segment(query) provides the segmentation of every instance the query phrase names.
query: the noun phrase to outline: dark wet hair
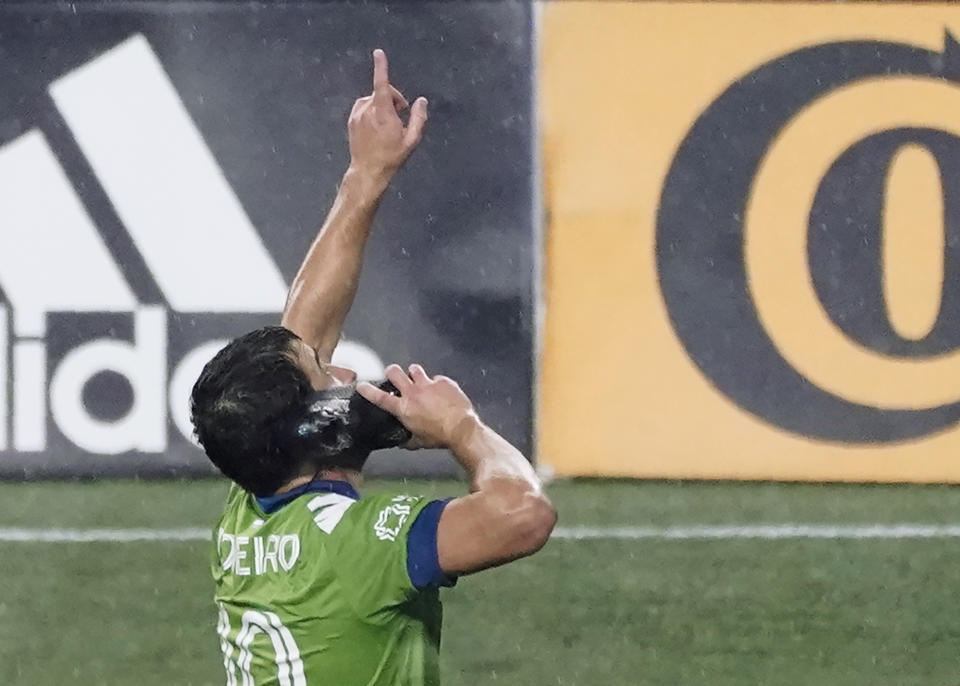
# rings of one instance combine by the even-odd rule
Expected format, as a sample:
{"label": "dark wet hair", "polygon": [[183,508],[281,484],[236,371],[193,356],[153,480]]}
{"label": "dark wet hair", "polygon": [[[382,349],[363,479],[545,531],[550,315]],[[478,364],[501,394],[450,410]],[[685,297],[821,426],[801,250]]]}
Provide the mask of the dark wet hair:
{"label": "dark wet hair", "polygon": [[[373,450],[402,445],[412,436],[397,418],[364,399],[352,385],[315,391],[306,374],[295,362],[294,343],[300,339],[284,327],[266,327],[237,338],[217,354],[204,368],[192,391],[191,416],[197,437],[210,460],[226,475],[247,491],[260,496],[272,494],[291,479],[306,473],[338,468],[360,471]],[[393,393],[397,391],[388,381],[379,383],[380,389]]]}
{"label": "dark wet hair", "polygon": [[300,338],[286,328],[274,326],[259,329],[239,337],[226,346],[205,366],[193,388],[191,396],[191,416],[196,436],[209,458],[224,474],[246,490],[257,495],[270,495],[291,479],[299,475],[303,467],[303,456],[286,449],[286,437],[283,433],[287,418],[301,409],[313,390],[306,373],[298,367],[294,357],[294,343]]}

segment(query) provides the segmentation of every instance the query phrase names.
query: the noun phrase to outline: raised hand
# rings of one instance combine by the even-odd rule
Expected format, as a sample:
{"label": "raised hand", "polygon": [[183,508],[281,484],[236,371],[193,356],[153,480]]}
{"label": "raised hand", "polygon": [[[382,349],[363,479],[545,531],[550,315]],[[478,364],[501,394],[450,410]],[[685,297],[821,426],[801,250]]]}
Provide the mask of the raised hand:
{"label": "raised hand", "polygon": [[444,376],[437,376],[431,379],[420,365],[412,364],[407,375],[398,365],[392,364],[386,370],[387,377],[393,384],[401,395],[392,395],[368,383],[362,383],[357,386],[357,392],[372,403],[397,417],[414,436],[405,448],[431,448],[454,447],[458,442],[466,439],[471,427],[479,426],[479,420],[470,401],[456,382]]}
{"label": "raised hand", "polygon": [[427,118],[427,100],[423,97],[417,98],[410,111],[408,125],[404,126],[399,114],[409,106],[402,93],[389,83],[387,58],[383,50],[378,49],[373,52],[374,65],[372,94],[356,100],[348,120],[349,142],[352,167],[378,176],[382,175],[391,176],[404,162],[420,141]]}

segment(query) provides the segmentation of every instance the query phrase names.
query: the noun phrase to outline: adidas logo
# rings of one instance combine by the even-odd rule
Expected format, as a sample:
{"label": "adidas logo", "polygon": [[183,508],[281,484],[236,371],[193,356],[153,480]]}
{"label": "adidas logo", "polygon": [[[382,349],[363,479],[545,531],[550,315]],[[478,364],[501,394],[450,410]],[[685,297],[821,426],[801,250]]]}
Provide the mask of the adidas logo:
{"label": "adidas logo", "polygon": [[[171,315],[211,319],[223,314],[250,319],[250,328],[276,320],[286,294],[286,283],[146,39],[138,34],[52,83],[48,93],[162,295],[165,305],[142,304],[135,294],[43,133],[35,129],[0,147],[0,283],[7,305],[0,305],[0,378],[9,379],[6,389],[0,387],[0,450],[33,453],[49,450],[52,427],[74,447],[96,454],[164,453],[172,440],[192,440],[188,404],[189,391],[201,368],[227,340],[208,336],[201,342],[177,340],[170,324]],[[90,381],[106,373],[125,379],[129,401],[118,416],[105,418],[91,411]],[[384,368],[374,351],[360,343],[344,341],[335,353],[336,362],[356,369],[363,379],[381,376]],[[120,316],[131,336],[102,336],[73,345],[70,327],[87,317],[112,319]],[[48,330],[60,315],[69,315],[53,336]]]}

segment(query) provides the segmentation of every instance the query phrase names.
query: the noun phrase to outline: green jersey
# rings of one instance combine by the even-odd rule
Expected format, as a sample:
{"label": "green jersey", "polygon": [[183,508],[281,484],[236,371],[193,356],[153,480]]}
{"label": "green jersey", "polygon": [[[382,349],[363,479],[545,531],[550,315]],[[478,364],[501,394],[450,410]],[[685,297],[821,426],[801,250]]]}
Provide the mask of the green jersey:
{"label": "green jersey", "polygon": [[[438,662],[442,611],[435,583],[420,591],[411,580],[408,541],[414,522],[432,502],[419,497],[382,495],[359,499],[346,483],[340,488],[313,490],[291,494],[275,512],[261,500],[233,485],[222,515],[216,526],[212,566],[219,612],[218,631],[229,686],[379,686],[427,686],[439,684]],[[435,521],[431,554],[436,560]]]}

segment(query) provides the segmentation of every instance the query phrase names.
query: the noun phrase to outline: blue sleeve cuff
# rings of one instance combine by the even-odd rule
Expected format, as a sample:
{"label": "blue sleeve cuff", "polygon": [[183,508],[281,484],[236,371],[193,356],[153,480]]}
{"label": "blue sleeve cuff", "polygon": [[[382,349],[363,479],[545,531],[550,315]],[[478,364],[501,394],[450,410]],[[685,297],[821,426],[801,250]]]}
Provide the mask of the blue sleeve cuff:
{"label": "blue sleeve cuff", "polygon": [[423,508],[410,528],[407,540],[407,569],[410,580],[414,587],[419,590],[442,586],[455,586],[457,579],[444,573],[439,564],[437,544],[437,534],[440,517],[449,500],[435,500]]}

